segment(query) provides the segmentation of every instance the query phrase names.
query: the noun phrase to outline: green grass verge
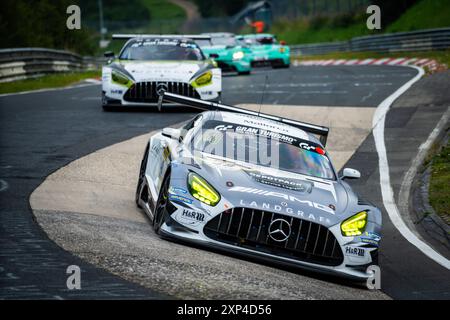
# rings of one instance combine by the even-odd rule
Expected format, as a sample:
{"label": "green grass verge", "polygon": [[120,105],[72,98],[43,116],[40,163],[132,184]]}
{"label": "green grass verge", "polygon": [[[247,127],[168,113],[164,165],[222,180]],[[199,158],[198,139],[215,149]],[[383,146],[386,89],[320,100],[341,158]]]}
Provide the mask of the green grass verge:
{"label": "green grass verge", "polygon": [[14,93],[18,92],[35,90],[49,88],[54,88],[67,86],[76,83],[85,79],[96,77],[100,77],[100,70],[96,71],[76,72],[70,73],[66,73],[47,75],[38,78],[15,81],[14,82],[0,83],[0,94],[7,93]]}
{"label": "green grass verge", "polygon": [[442,148],[440,152],[433,156],[432,160],[431,175],[429,189],[429,200],[431,205],[438,214],[450,225],[450,146],[447,139],[447,144]]}
{"label": "green grass verge", "polygon": [[297,57],[301,60],[314,60],[337,59],[356,59],[377,58],[381,58],[390,57],[394,58],[398,57],[419,58],[427,58],[434,59],[440,63],[445,64],[450,68],[450,50],[445,50],[441,51],[434,51],[406,52],[385,53],[363,52],[339,52],[331,53],[320,55],[305,55]]}

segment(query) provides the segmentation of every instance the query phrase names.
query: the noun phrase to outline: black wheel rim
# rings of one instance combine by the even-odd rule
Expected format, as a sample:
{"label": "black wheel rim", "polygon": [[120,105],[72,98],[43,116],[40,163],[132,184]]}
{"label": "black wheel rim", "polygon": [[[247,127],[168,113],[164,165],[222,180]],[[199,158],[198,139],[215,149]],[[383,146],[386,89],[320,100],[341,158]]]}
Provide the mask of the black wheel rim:
{"label": "black wheel rim", "polygon": [[144,180],[144,177],[146,169],[146,165],[148,157],[148,150],[149,148],[148,145],[145,151],[143,160],[142,160],[139,172],[137,187],[136,192],[136,204],[138,204],[139,199],[142,187],[142,184]]}
{"label": "black wheel rim", "polygon": [[162,188],[160,197],[159,197],[155,212],[154,223],[155,229],[158,230],[162,224],[165,216],[167,204],[168,202],[168,196],[169,180],[167,177]]}

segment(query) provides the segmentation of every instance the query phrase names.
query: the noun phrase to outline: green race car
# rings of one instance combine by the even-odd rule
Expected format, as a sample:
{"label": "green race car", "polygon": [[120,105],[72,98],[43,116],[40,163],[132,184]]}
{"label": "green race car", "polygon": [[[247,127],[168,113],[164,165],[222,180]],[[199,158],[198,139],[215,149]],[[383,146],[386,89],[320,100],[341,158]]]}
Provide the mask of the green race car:
{"label": "green race car", "polygon": [[202,52],[208,57],[212,58],[216,61],[218,66],[224,71],[233,71],[239,74],[250,74],[251,70],[251,50],[244,44],[238,43],[232,33],[206,33],[202,35],[210,36],[210,40],[196,40],[197,44],[201,47]]}
{"label": "green race car", "polygon": [[270,66],[274,68],[288,68],[290,65],[290,49],[282,42],[279,43],[274,35],[270,34],[250,34],[244,35],[236,36],[237,41],[242,44],[250,47],[251,51],[251,63],[252,67],[259,66]]}

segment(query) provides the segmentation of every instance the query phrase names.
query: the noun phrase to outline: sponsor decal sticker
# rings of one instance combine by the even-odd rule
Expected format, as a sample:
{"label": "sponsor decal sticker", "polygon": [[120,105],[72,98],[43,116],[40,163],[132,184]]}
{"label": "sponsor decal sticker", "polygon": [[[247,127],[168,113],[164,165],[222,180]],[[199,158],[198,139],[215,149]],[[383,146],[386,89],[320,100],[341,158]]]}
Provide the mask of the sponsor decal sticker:
{"label": "sponsor decal sticker", "polygon": [[169,193],[174,194],[187,194],[187,190],[185,189],[184,188],[171,186],[169,190]]}
{"label": "sponsor decal sticker", "polygon": [[169,200],[183,202],[183,203],[192,204],[193,200],[179,195],[173,194],[169,194]]}
{"label": "sponsor decal sticker", "polygon": [[314,214],[310,213],[306,213],[301,210],[296,210],[288,206],[281,205],[263,202],[264,203],[259,203],[255,201],[248,201],[241,199],[239,204],[243,207],[253,207],[262,210],[280,212],[293,216],[299,217],[305,219],[322,223],[329,225],[331,224],[331,220],[329,218],[322,216],[318,216]]}
{"label": "sponsor decal sticker", "polygon": [[312,188],[312,183],[304,181],[298,180],[279,177],[257,173],[249,171],[246,171],[248,175],[249,175],[256,181],[263,184],[282,188],[302,192],[310,192]]}
{"label": "sponsor decal sticker", "polygon": [[183,220],[187,220],[191,222],[192,223],[200,222],[204,222],[205,218],[205,216],[203,213],[187,209],[183,209],[183,210],[180,216]]}
{"label": "sponsor decal sticker", "polygon": [[318,146],[311,145],[305,142],[301,142],[299,145],[299,147],[308,151],[313,151],[318,153],[322,155],[326,154],[325,153],[325,150],[322,148]]}
{"label": "sponsor decal sticker", "polygon": [[334,215],[336,213],[330,207],[308,200],[303,200],[291,195],[287,195],[282,193],[252,188],[236,186],[229,189],[231,191],[246,193],[262,195],[267,196],[276,197],[293,202],[307,206],[315,208]]}
{"label": "sponsor decal sticker", "polygon": [[219,125],[214,128],[214,129],[218,131],[226,131],[233,128],[233,126],[231,125]]}
{"label": "sponsor decal sticker", "polygon": [[367,251],[363,248],[348,246],[346,246],[345,249],[345,255],[349,256],[360,257],[364,257],[365,255],[365,251]]}
{"label": "sponsor decal sticker", "polygon": [[365,232],[360,238],[362,242],[374,245],[374,246],[378,246],[381,239],[381,236],[378,234],[374,232]]}

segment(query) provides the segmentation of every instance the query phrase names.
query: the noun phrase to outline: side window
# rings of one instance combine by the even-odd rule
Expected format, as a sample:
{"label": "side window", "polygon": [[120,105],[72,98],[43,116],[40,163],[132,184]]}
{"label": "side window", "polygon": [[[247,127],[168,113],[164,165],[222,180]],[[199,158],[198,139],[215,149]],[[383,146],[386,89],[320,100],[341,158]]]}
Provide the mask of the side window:
{"label": "side window", "polygon": [[193,129],[201,123],[203,116],[200,114],[193,119],[187,122],[182,128],[182,134],[180,137],[180,141],[183,141],[187,135],[191,133]]}

